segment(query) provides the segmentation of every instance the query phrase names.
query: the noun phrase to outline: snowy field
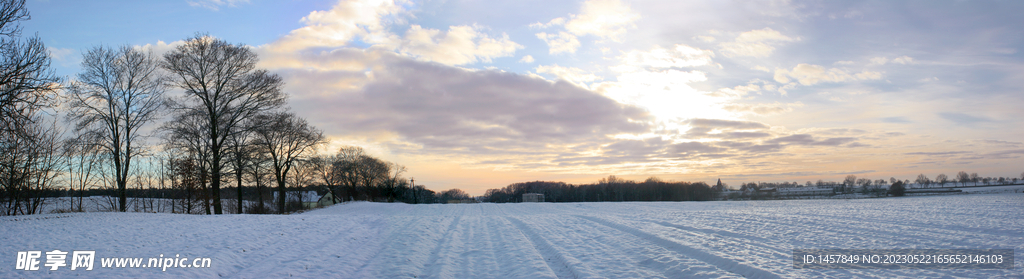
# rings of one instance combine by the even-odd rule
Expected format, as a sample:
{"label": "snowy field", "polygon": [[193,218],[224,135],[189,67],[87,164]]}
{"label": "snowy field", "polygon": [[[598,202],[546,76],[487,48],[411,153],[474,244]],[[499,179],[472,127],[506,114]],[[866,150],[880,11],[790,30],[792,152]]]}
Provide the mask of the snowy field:
{"label": "snowy field", "polygon": [[[658,278],[721,278],[921,277],[1024,278],[1024,268],[1018,259],[1013,270],[813,270],[792,268],[791,251],[795,248],[881,249],[886,248],[991,248],[1024,250],[1024,193],[930,196],[876,199],[631,203],[583,203],[410,205],[355,202],[295,215],[229,215],[215,216],[150,213],[79,213],[0,217],[0,278],[41,277],[186,277],[281,278],[290,276],[344,278]],[[43,255],[37,271],[14,270],[18,251],[50,251],[56,249],[64,251],[96,250],[95,268],[91,271],[62,268],[49,272]],[[211,258],[210,268],[101,268],[100,258],[125,257],[158,258]]]}

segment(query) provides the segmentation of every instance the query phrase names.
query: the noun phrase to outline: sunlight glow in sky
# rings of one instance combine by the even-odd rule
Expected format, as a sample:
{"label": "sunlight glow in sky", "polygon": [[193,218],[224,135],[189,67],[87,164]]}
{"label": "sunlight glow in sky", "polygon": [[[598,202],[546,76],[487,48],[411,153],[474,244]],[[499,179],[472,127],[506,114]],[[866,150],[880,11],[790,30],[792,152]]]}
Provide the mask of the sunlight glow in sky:
{"label": "sunlight glow in sky", "polygon": [[161,54],[197,31],[253,47],[260,54],[261,66],[285,77],[291,109],[324,131],[333,140],[329,148],[356,144],[383,158],[406,165],[417,182],[437,190],[461,188],[474,195],[515,182],[538,180],[592,182],[609,174],[640,180],[653,175],[669,180],[724,182],[838,180],[848,174],[874,179],[932,177],[964,170],[986,176],[1020,176],[1024,154],[1024,55],[1024,29],[1019,26],[1022,2],[844,1],[630,1],[608,0],[566,1],[414,1],[372,0],[340,1],[183,0],[179,1],[93,1],[29,0],[30,21],[23,23],[25,34],[38,34],[50,49],[59,75],[75,76],[82,51],[95,45],[133,44]]}

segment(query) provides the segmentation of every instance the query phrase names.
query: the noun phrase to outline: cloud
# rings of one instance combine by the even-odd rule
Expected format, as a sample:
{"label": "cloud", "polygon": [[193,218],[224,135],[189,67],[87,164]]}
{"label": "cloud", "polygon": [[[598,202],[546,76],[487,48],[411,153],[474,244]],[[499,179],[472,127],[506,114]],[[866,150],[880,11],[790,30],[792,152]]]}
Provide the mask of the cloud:
{"label": "cloud", "polygon": [[969,154],[973,154],[973,152],[967,151],[949,151],[945,152],[913,152],[903,153],[906,155],[914,155],[935,156],[943,156],[941,157],[959,155]]}
{"label": "cloud", "polygon": [[601,78],[593,74],[587,74],[582,69],[571,67],[563,67],[556,65],[543,65],[535,68],[535,72],[550,74],[564,80],[568,81],[586,88],[586,83],[592,82],[600,79]]}
{"label": "cloud", "polygon": [[535,59],[530,55],[525,55],[518,61],[521,63],[531,63],[535,62]]}
{"label": "cloud", "polygon": [[300,20],[306,25],[289,33],[269,46],[275,51],[284,52],[291,52],[313,47],[338,47],[345,46],[357,39],[369,44],[390,44],[398,40],[396,36],[387,31],[386,27],[389,22],[398,20],[397,16],[404,13],[404,9],[400,4],[390,0],[359,0],[355,1],[342,1],[327,11],[314,11]]}
{"label": "cloud", "polygon": [[1016,159],[1024,156],[1024,149],[1019,149],[1015,150],[1004,150],[985,154],[985,158],[1000,159]]}
{"label": "cloud", "polygon": [[548,28],[554,26],[559,26],[564,25],[566,21],[565,18],[563,18],[559,17],[551,20],[547,23],[539,23],[541,22],[534,23],[529,25],[530,28],[537,28],[541,29]]}
{"label": "cloud", "polygon": [[154,44],[136,45],[134,48],[149,52],[150,52],[156,57],[161,57],[165,54],[173,50],[185,42],[181,40],[170,42],[169,44],[162,41],[158,41]]}
{"label": "cloud", "polygon": [[717,97],[738,98],[745,96],[751,92],[757,92],[761,90],[760,86],[756,84],[749,84],[745,85],[741,85],[731,88],[720,88],[720,89],[706,95]]}
{"label": "cloud", "polygon": [[66,67],[73,66],[77,66],[81,61],[81,56],[76,50],[68,48],[63,48],[47,47],[50,56],[53,60]]}
{"label": "cloud", "polygon": [[719,44],[719,49],[722,54],[728,57],[748,56],[755,57],[768,57],[774,50],[776,45],[781,42],[786,42],[798,40],[784,35],[779,32],[767,27],[759,30],[753,30],[741,33],[733,42],[724,42]]}
{"label": "cloud", "polygon": [[990,122],[994,122],[994,120],[984,117],[974,116],[967,114],[963,113],[959,113],[944,112],[937,114],[942,118],[960,125],[970,125],[979,123]]}
{"label": "cloud", "polygon": [[722,117],[726,116],[724,112],[718,110],[714,105],[718,100],[692,88],[689,83],[706,80],[706,75],[699,71],[682,71],[674,69],[651,69],[620,73],[614,81],[603,82],[591,85],[593,89],[622,103],[641,106],[646,108],[660,120],[665,121],[677,118],[689,118],[700,115],[708,117]]}
{"label": "cloud", "polygon": [[750,121],[727,120],[719,119],[715,119],[693,118],[695,119],[690,119],[685,122],[687,124],[694,127],[700,127],[714,129],[725,129],[748,130],[752,130],[769,129],[768,125],[762,123]]}
{"label": "cloud", "polygon": [[910,64],[914,64],[913,58],[908,56],[904,55],[891,60],[885,57],[874,57],[869,60],[869,66],[878,65],[884,65],[888,63],[900,64],[905,65]]}
{"label": "cloud", "polygon": [[913,64],[915,63],[911,57],[907,56],[899,56],[901,57],[894,58],[892,61],[892,63],[901,64],[905,64],[903,65],[909,64]]}
{"label": "cloud", "polygon": [[793,111],[794,108],[804,107],[803,103],[799,102],[785,104],[776,102],[769,104],[728,104],[723,106],[723,109],[733,112],[744,113],[750,113],[760,115],[774,115]]}
{"label": "cloud", "polygon": [[249,3],[249,0],[187,0],[187,2],[190,6],[206,8],[214,11],[218,11],[220,7],[225,6],[233,7],[239,4],[244,4]]}
{"label": "cloud", "polygon": [[[356,87],[339,86],[330,76],[358,78],[363,72],[343,71],[320,71],[320,77],[291,83],[290,91],[306,93],[293,96],[293,103],[300,105],[309,117],[329,134],[393,134],[397,141],[411,143],[413,147],[395,145],[407,152],[506,154],[524,151],[551,151],[552,146],[602,141],[611,135],[643,133],[649,129],[647,112],[634,106],[623,105],[598,94],[562,81],[553,82],[517,74],[494,71],[471,71],[439,64],[422,62],[380,50],[352,50],[349,56],[362,54],[372,72],[372,78],[364,77],[364,84]],[[284,74],[288,79],[309,74],[304,71],[286,70]]]}
{"label": "cloud", "polygon": [[695,39],[708,43],[710,43],[716,41],[716,38],[709,36],[696,36]]}
{"label": "cloud", "polygon": [[574,53],[580,46],[580,42],[575,35],[562,31],[557,34],[550,34],[543,32],[535,34],[537,37],[545,42],[549,47],[549,54],[568,53]]}
{"label": "cloud", "polygon": [[568,19],[561,17],[553,19],[547,23],[531,23],[529,28],[544,29],[556,26],[563,26],[566,31],[536,33],[535,35],[549,46],[549,54],[568,53],[574,53],[582,45],[577,37],[591,35],[614,41],[619,41],[619,37],[630,28],[635,28],[634,22],[641,17],[634,13],[629,6],[617,0],[590,0],[583,3],[579,14],[570,14]]}
{"label": "cloud", "polygon": [[590,0],[583,3],[580,15],[571,15],[571,19],[566,22],[564,26],[566,30],[578,36],[592,35],[618,42],[620,36],[626,32],[628,28],[635,28],[634,22],[640,18],[640,15],[632,11],[629,5],[623,3],[618,0]]}
{"label": "cloud", "polygon": [[710,145],[702,142],[684,142],[680,143],[671,144],[668,151],[670,155],[682,156],[681,157],[676,159],[688,159],[706,153],[713,153],[725,151],[727,149]]}
{"label": "cloud", "polygon": [[827,138],[823,140],[817,140],[812,135],[804,134],[793,134],[793,135],[772,139],[764,142],[769,143],[773,143],[803,146],[837,146],[849,143],[855,142],[857,138],[849,137],[845,137]]}
{"label": "cloud", "polygon": [[712,64],[713,52],[684,45],[678,44],[670,49],[655,46],[646,51],[635,50],[624,53],[618,57],[620,64],[609,68],[616,73],[615,79],[590,85],[593,89],[622,103],[640,106],[648,109],[659,121],[666,122],[679,118],[685,119],[698,116],[709,117],[727,117],[728,113],[720,109],[717,104],[721,102],[718,97],[697,90],[690,86],[690,83],[707,80],[705,72],[694,70],[687,71],[681,69]]}
{"label": "cloud", "polygon": [[874,80],[881,79],[883,73],[870,71],[864,71],[855,74],[851,74],[841,69],[835,68],[827,69],[819,65],[805,64],[799,64],[791,70],[781,69],[776,69],[774,80],[781,83],[789,83],[791,78],[796,79],[801,85],[811,85],[823,82],[831,82],[833,83],[860,80]]}
{"label": "cloud", "polygon": [[905,117],[886,117],[881,119],[883,121],[881,122],[892,123],[913,123]]}
{"label": "cloud", "polygon": [[712,58],[715,54],[709,50],[704,50],[677,43],[673,49],[666,49],[656,45],[651,50],[645,51],[641,51],[635,50],[627,52],[620,56],[621,66],[614,67],[616,71],[624,72],[629,71],[635,71],[645,67],[658,68],[676,68],[691,67],[709,65],[713,63]]}
{"label": "cloud", "polygon": [[511,41],[505,33],[501,38],[491,38],[479,32],[476,27],[468,26],[451,26],[447,32],[443,33],[435,29],[424,28],[418,25],[412,25],[404,35],[399,52],[428,61],[432,61],[450,65],[458,65],[474,63],[480,61],[490,63],[492,58],[510,56],[518,49],[524,47]]}
{"label": "cloud", "polygon": [[[444,31],[411,24],[402,36],[391,32],[391,26],[404,24],[403,15],[409,14],[403,5],[405,1],[373,0],[361,1],[342,1],[327,11],[313,11],[301,20],[305,25],[272,43],[261,47],[262,55],[276,62],[288,62],[294,59],[295,53],[306,52],[318,48],[335,48],[347,46],[357,42],[373,48],[386,49],[425,61],[437,62],[448,65],[462,65],[480,62],[490,63],[494,58],[512,56],[522,46],[509,39],[508,34],[493,37],[481,31],[487,28],[475,25],[464,25],[450,26]],[[284,67],[290,65],[276,65],[276,63],[264,63]]]}

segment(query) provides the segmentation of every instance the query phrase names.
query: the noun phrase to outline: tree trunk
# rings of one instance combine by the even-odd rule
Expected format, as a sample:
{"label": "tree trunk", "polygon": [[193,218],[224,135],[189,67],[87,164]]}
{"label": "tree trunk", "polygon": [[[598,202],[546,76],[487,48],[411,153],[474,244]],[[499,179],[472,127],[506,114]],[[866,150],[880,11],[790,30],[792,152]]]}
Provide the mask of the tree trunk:
{"label": "tree trunk", "polygon": [[[239,214],[243,214],[243,200],[242,196],[243,192],[242,187],[242,173],[240,170],[236,170],[237,191],[238,207],[237,205],[238,213]],[[237,162],[236,166],[240,166],[242,164]]]}
{"label": "tree trunk", "polygon": [[212,171],[212,180],[211,182],[213,194],[212,192],[213,200],[214,214],[223,214],[220,193],[221,171],[221,164],[220,159],[219,148],[217,148],[213,155],[214,156],[211,169]]}
{"label": "tree trunk", "polygon": [[[279,214],[285,214],[286,198],[286,190],[285,183],[283,175],[275,174],[278,186],[279,195],[278,204],[278,208]],[[277,172],[280,173],[280,171]]]}

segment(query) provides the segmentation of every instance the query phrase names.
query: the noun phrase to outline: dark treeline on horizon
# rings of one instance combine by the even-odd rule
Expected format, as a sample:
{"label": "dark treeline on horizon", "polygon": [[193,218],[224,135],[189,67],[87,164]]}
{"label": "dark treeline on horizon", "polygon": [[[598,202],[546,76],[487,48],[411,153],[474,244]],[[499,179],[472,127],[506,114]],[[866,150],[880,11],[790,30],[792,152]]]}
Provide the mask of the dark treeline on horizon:
{"label": "dark treeline on horizon", "polygon": [[499,189],[490,189],[482,196],[482,201],[498,203],[522,202],[522,195],[528,193],[535,193],[544,194],[546,202],[592,202],[615,201],[707,201],[714,200],[718,191],[704,182],[666,182],[654,177],[641,182],[619,179],[612,175],[607,178],[603,178],[597,183],[576,185],[559,182],[540,181],[515,183]]}

